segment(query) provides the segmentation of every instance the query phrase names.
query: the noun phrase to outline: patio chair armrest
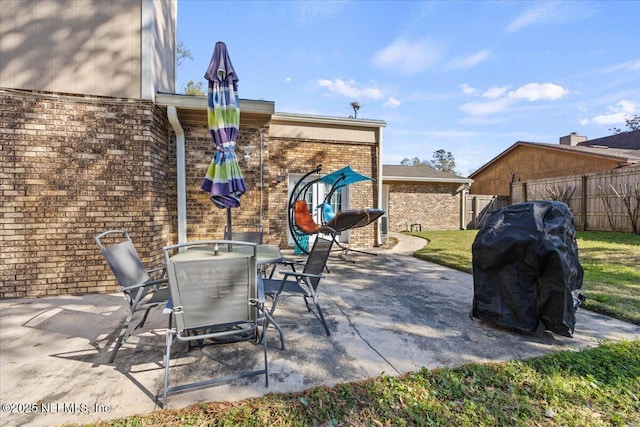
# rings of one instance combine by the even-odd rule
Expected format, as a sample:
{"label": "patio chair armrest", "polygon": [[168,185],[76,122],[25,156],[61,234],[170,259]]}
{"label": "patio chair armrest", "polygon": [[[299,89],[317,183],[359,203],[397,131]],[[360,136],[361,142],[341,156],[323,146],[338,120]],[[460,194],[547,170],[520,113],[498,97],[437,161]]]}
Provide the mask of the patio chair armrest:
{"label": "patio chair armrest", "polygon": [[288,265],[305,265],[304,261],[300,260],[297,260],[285,259],[280,262],[277,264]]}
{"label": "patio chair armrest", "polygon": [[324,275],[320,274],[316,274],[300,272],[286,271],[281,271],[284,275],[283,281],[284,280],[289,276],[294,276],[297,278],[303,277],[314,278],[324,278]]}
{"label": "patio chair armrest", "polygon": [[167,277],[163,277],[158,279],[150,280],[140,283],[126,287],[122,287],[122,291],[127,291],[139,288],[158,285],[161,284],[169,282]]}

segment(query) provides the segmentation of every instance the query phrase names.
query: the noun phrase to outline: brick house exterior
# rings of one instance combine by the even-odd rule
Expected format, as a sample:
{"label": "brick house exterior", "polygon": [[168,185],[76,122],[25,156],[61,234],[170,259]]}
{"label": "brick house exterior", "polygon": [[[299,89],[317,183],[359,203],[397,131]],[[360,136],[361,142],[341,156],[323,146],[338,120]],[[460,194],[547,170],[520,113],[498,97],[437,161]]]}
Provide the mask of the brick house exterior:
{"label": "brick house exterior", "polygon": [[466,210],[466,195],[473,180],[442,172],[430,167],[425,167],[390,165],[383,165],[383,207],[386,211],[385,217],[388,217],[389,231],[403,231],[410,230],[412,225],[423,230],[454,230],[466,228],[465,214]]}
{"label": "brick house exterior", "polygon": [[[227,212],[216,209],[199,187],[215,150],[207,127],[206,98],[175,95],[177,0],[154,1],[140,0],[113,2],[98,0],[76,0],[71,8],[66,0],[36,0],[4,3],[0,19],[0,155],[0,213],[0,298],[112,292],[118,288],[93,239],[105,229],[128,229],[144,263],[149,267],[162,263],[162,247],[186,239],[190,241],[222,237]],[[380,179],[383,121],[275,114],[273,101],[241,100],[241,118],[238,141],[238,158],[249,188],[242,199],[242,208],[232,210],[233,222],[262,222],[267,242],[286,246],[288,181],[322,163],[327,173],[347,165],[377,180],[373,183],[357,183],[350,193],[349,207],[380,207]],[[379,223],[351,232],[349,243],[358,247],[379,244]],[[56,36],[69,33],[75,37]]]}
{"label": "brick house exterior", "polygon": [[172,189],[165,184],[172,179],[165,167],[169,158],[167,139],[169,130],[164,112],[148,100],[116,100],[108,98],[61,96],[1,90],[0,132],[2,139],[0,150],[0,192],[2,200],[0,226],[0,296],[5,297],[34,296],[107,292],[116,290],[92,239],[98,232],[114,228],[129,228],[144,260],[153,265],[161,262],[159,248],[172,240],[171,213],[166,204]]}
{"label": "brick house exterior", "polygon": [[[0,194],[2,198],[0,225],[0,298],[111,292],[118,290],[116,284],[94,241],[96,235],[108,229],[125,229],[129,231],[145,265],[156,266],[162,262],[162,246],[178,242],[176,133],[168,118],[165,102],[179,101],[186,97],[178,95],[159,96],[157,101],[63,94],[0,88],[0,133],[3,139],[0,148]],[[251,107],[264,102],[243,100],[247,114],[242,114],[238,144],[238,157],[249,188],[242,198],[242,208],[232,210],[233,222],[261,222],[265,229],[265,242],[287,247],[288,176],[305,173],[321,163],[326,174],[347,165],[377,180],[354,184],[349,199],[349,208],[378,207],[382,122],[325,117],[276,114]],[[187,97],[197,108],[178,106],[185,137],[186,205],[186,236],[190,241],[222,238],[227,212],[215,208],[199,187],[215,150],[206,123],[205,97]],[[380,243],[377,223],[352,231],[348,244],[358,247],[370,247]]]}

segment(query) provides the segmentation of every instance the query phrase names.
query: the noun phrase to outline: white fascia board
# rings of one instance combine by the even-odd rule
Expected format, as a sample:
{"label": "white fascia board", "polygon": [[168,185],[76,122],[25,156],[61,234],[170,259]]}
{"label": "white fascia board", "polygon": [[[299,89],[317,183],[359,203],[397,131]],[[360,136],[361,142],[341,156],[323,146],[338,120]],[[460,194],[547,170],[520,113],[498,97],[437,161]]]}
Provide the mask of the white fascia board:
{"label": "white fascia board", "polygon": [[414,177],[392,176],[383,176],[382,178],[383,182],[409,182],[432,183],[448,183],[465,184],[469,184],[473,183],[473,179],[463,178],[443,178],[421,177]]}
{"label": "white fascia board", "polygon": [[[174,106],[181,109],[202,110],[206,110],[207,106],[207,96],[196,96],[175,94],[157,93],[155,103],[161,106]],[[274,108],[274,102],[270,101],[263,101],[240,99],[240,106],[241,112],[250,113],[273,114]]]}
{"label": "white fascia board", "polygon": [[312,124],[321,124],[346,126],[367,127],[373,127],[377,128],[386,127],[386,122],[381,120],[357,119],[353,119],[338,117],[287,113],[275,113],[272,117],[272,121],[293,122],[298,122]]}

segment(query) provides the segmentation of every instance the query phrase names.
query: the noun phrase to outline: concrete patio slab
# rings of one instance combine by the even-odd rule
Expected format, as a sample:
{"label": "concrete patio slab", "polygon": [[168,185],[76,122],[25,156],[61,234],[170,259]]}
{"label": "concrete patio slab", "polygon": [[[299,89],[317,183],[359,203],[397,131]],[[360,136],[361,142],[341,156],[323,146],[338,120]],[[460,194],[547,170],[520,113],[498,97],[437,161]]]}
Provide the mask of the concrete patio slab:
{"label": "concrete patio slab", "polygon": [[[298,298],[283,298],[275,314],[286,334],[287,351],[282,351],[277,333],[269,329],[269,388],[265,388],[264,377],[252,377],[217,386],[170,395],[168,407],[177,408],[201,401],[237,400],[272,393],[300,391],[318,385],[329,385],[387,374],[394,375],[426,368],[457,366],[469,362],[498,361],[539,356],[555,351],[596,346],[600,340],[640,339],[640,327],[579,309],[574,337],[570,338],[552,334],[528,335],[501,329],[469,317],[473,294],[473,276],[410,257],[411,253],[425,244],[424,240],[400,234],[398,245],[392,250],[376,249],[378,256],[350,253],[353,263],[330,259],[330,272],[320,285],[321,303],[332,334],[327,338],[321,325]],[[114,331],[126,313],[121,295],[88,295],[0,301],[0,424],[4,426],[85,423],[158,410],[157,396],[162,396],[163,362],[167,317],[159,309],[152,312],[144,328],[124,345],[113,364],[108,363],[109,349],[114,343]],[[236,367],[260,367],[261,353],[251,342],[222,346],[207,346],[189,351],[181,342],[174,345],[171,375],[172,384],[229,371]]]}

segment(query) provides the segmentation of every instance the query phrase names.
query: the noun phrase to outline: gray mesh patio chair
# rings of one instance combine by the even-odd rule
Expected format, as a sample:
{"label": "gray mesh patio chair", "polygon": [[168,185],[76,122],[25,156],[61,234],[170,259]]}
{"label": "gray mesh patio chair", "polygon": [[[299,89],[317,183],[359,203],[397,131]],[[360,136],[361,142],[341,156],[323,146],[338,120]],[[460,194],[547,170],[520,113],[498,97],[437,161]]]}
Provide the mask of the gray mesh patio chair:
{"label": "gray mesh patio chair", "polygon": [[224,240],[232,240],[250,242],[258,244],[263,244],[263,240],[264,230],[262,224],[242,223],[237,224],[233,224],[231,232],[229,232],[229,226],[225,224],[224,235]]}
{"label": "gray mesh patio chair", "polygon": [[[324,277],[323,273],[335,239],[326,239],[318,235],[316,238],[302,271],[288,270],[279,270],[277,274],[263,280],[266,295],[273,299],[269,314],[273,315],[279,300],[282,295],[289,295],[298,296],[303,298],[307,307],[308,311],[312,312],[321,323],[326,331],[327,336],[330,336],[330,332],[325,320],[322,310],[319,304],[317,290],[320,280]],[[319,232],[334,235],[335,231],[322,227]],[[310,299],[315,306],[316,310],[314,311],[310,304]],[[279,275],[283,277],[276,277]]]}
{"label": "gray mesh patio chair", "polygon": [[[169,288],[164,286],[168,281],[164,267],[148,270],[144,266],[127,231],[121,230],[111,230],[102,233],[94,239],[112,271],[129,306],[127,314],[124,320],[114,348],[108,362],[113,363],[119,349],[136,330],[144,325],[151,308],[166,303],[169,297]],[[128,329],[135,312],[142,309],[146,310],[144,315],[139,323],[127,334]]]}
{"label": "gray mesh patio chair", "polygon": [[[265,386],[268,386],[268,370],[266,328],[271,316],[264,308],[264,293],[261,280],[256,271],[256,244],[248,242],[216,240],[166,246],[164,250],[171,294],[172,310],[176,327],[167,329],[163,402],[165,408],[168,394],[192,388],[199,388],[250,376],[265,375]],[[264,357],[264,368],[249,370],[191,383],[169,386],[171,346],[175,338],[188,342],[202,342],[206,340],[221,344],[243,340],[254,339],[257,344],[261,340]],[[236,248],[243,245],[254,249],[251,251],[230,251],[229,247]],[[219,246],[220,253],[211,249]],[[257,333],[260,326],[262,334]]]}

